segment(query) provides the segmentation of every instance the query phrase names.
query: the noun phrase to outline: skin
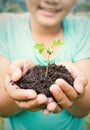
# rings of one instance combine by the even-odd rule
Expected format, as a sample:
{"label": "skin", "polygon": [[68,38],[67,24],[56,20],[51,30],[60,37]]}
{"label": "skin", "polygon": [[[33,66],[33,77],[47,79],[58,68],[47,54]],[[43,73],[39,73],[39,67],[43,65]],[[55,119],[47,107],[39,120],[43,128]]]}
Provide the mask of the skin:
{"label": "skin", "polygon": [[[11,63],[10,60],[4,57],[0,56],[0,77],[4,77],[0,79],[0,90],[1,95],[0,100],[0,116],[2,116],[6,117],[11,116],[21,111],[23,110],[21,109],[26,109],[31,111],[35,111],[43,109],[45,114],[49,114],[51,112],[56,113],[61,112],[63,108],[67,109],[70,113],[76,116],[80,117],[84,116],[88,114],[90,110],[90,103],[89,99],[90,91],[90,71],[89,69],[90,59],[88,59],[74,63],[73,63],[66,61],[61,62],[63,63],[59,63],[57,64],[62,64],[66,66],[72,74],[75,80],[74,87],[75,88],[73,88],[63,80],[59,79],[56,80],[55,84],[53,84],[50,88],[50,90],[57,102],[57,103],[52,100],[51,98],[47,98],[45,95],[41,94],[37,95],[35,91],[33,90],[24,90],[19,89],[19,87],[15,85],[12,85],[11,80],[17,81],[18,80],[26,73],[28,69],[30,69],[35,65],[29,60],[22,60]],[[61,21],[69,12],[72,7],[76,1],[77,0],[27,0],[27,4],[30,11],[30,18],[31,16],[30,26],[34,40],[37,42],[43,41],[46,45],[49,48],[52,42],[55,38],[60,38],[60,36],[63,40],[63,29]],[[55,50],[55,56],[56,54],[60,48],[58,46]],[[47,54],[43,52],[43,56],[47,59]],[[7,107],[7,112],[6,110]]]}
{"label": "skin", "polygon": [[53,26],[51,27],[56,27],[56,29],[58,24],[60,27],[60,22],[61,22],[64,16],[66,16],[72,7],[72,5],[77,1],[75,0],[66,0],[68,1],[64,0],[27,0],[27,4],[29,9],[31,13],[31,15],[32,21],[30,22],[35,22],[36,26],[39,25],[50,27]]}

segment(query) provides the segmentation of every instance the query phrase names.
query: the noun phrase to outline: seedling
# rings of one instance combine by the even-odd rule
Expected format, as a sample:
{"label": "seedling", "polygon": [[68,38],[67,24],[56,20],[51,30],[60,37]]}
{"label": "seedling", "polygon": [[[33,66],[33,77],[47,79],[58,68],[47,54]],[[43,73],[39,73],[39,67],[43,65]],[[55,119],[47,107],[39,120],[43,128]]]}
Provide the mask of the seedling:
{"label": "seedling", "polygon": [[51,65],[50,61],[50,57],[54,52],[54,48],[59,45],[61,45],[65,42],[61,41],[63,40],[57,39],[55,40],[54,40],[50,48],[45,47],[45,44],[43,43],[36,43],[34,47],[37,49],[38,49],[39,53],[42,54],[45,50],[47,52],[48,56],[48,63],[46,67],[45,76],[46,78],[48,74],[48,70],[50,63]]}

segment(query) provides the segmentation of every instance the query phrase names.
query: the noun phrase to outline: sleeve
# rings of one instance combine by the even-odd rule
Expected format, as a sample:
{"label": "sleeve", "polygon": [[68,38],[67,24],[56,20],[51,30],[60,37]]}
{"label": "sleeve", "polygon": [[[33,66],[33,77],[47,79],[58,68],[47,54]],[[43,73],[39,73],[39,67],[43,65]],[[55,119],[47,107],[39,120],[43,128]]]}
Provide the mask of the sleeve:
{"label": "sleeve", "polygon": [[84,23],[83,21],[81,21],[81,25],[79,27],[78,25],[78,30],[79,30],[77,34],[76,41],[77,41],[76,46],[74,52],[74,58],[73,58],[75,63],[75,61],[83,60],[89,58],[90,58],[90,19],[85,19]]}
{"label": "sleeve", "polygon": [[7,29],[7,15],[9,14],[5,14],[4,13],[0,14],[0,55],[4,56],[8,58],[9,57],[8,46],[8,42]]}

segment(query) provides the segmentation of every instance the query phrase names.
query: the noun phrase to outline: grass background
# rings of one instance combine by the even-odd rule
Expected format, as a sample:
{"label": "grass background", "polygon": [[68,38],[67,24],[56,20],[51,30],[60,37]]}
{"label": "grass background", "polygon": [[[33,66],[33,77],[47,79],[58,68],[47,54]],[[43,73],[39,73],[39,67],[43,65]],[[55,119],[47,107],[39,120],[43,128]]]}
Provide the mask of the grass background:
{"label": "grass background", "polygon": [[0,117],[0,130],[4,130],[4,122],[3,118]]}

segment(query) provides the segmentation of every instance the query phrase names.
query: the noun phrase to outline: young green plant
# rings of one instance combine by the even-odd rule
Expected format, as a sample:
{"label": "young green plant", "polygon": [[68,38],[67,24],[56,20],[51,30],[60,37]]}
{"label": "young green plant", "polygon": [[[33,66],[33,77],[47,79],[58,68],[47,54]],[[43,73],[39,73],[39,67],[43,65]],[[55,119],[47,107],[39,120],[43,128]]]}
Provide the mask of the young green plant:
{"label": "young green plant", "polygon": [[55,40],[54,40],[50,48],[45,47],[45,44],[43,43],[36,43],[34,47],[37,49],[38,49],[39,53],[42,54],[45,50],[47,52],[48,56],[48,63],[46,67],[45,76],[46,78],[48,74],[48,70],[50,63],[51,65],[50,61],[50,57],[54,52],[54,48],[59,45],[61,45],[65,42],[61,41],[63,40],[57,39]]}

